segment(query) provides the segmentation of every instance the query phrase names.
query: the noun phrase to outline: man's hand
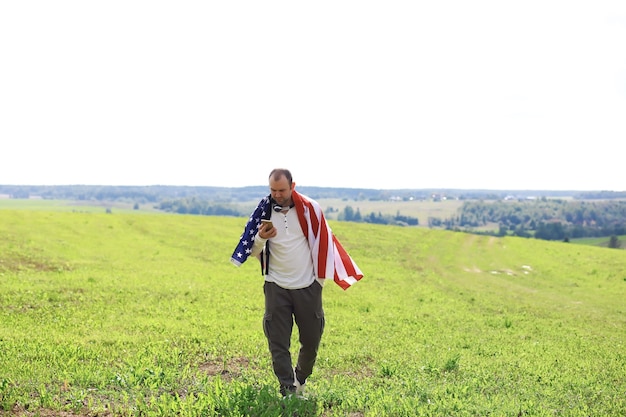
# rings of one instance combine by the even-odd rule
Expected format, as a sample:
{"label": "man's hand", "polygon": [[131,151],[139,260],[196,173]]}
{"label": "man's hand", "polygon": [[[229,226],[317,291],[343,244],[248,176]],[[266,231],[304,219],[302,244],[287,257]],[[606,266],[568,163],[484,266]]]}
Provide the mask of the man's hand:
{"label": "man's hand", "polygon": [[259,230],[259,237],[263,238],[264,239],[269,239],[275,237],[277,234],[277,230],[275,227],[268,224],[263,224],[261,228]]}

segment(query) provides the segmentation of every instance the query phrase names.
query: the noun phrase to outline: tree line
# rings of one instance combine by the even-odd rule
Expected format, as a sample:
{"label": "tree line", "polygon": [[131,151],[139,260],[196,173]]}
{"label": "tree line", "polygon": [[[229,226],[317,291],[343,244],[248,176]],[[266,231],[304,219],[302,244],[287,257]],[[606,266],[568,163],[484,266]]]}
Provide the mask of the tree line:
{"label": "tree line", "polygon": [[429,219],[429,226],[440,226],[454,230],[472,230],[492,224],[498,224],[498,235],[512,235],[524,237],[533,237],[546,240],[567,240],[571,238],[596,237],[605,237],[626,234],[626,201],[615,200],[603,201],[571,201],[541,198],[536,200],[512,201],[468,201],[463,204],[456,216],[443,220]]}
{"label": "tree line", "polygon": [[[509,201],[465,201],[455,216],[447,218],[429,218],[427,226],[467,232],[503,236],[509,235],[550,240],[568,240],[572,238],[595,237],[612,237],[626,234],[626,201],[601,200],[595,201],[582,201],[540,198],[535,200]],[[241,216],[249,216],[250,209],[237,205],[221,204],[194,197],[189,198],[166,200],[159,203],[158,208],[164,211],[182,214]],[[360,222],[388,225],[420,226],[419,218],[399,214],[393,215],[373,212],[366,214],[361,213],[359,209],[348,205],[342,211],[329,207],[327,213],[338,212],[337,219],[341,221]],[[613,247],[618,247],[620,241],[615,241]],[[494,223],[497,227],[493,232]]]}
{"label": "tree line", "polygon": [[[532,237],[549,240],[566,240],[572,238],[617,236],[626,234],[626,192],[603,191],[574,193],[564,191],[516,192],[517,200],[504,201],[507,191],[469,190],[396,190],[380,190],[313,187],[298,187],[302,192],[315,199],[324,198],[340,198],[357,201],[367,200],[374,201],[394,199],[429,199],[435,194],[465,201],[456,215],[449,218],[428,218],[426,226],[478,233]],[[69,199],[87,201],[123,201],[138,204],[152,203],[154,207],[163,211],[183,214],[248,216],[251,208],[242,206],[242,202],[258,201],[259,196],[267,195],[267,186],[254,186],[234,188],[199,186],[104,186],[82,185],[45,186],[29,185],[0,185],[0,194],[12,198],[28,198],[36,196],[46,199]],[[337,220],[411,226],[424,225],[416,218],[399,214],[391,215],[372,212],[366,215],[348,205],[338,216]],[[479,232],[478,230],[492,230],[495,223],[497,231]],[[546,197],[556,195],[563,196],[556,199]],[[530,199],[532,193],[539,198]]]}
{"label": "tree line", "polygon": [[355,210],[352,206],[347,205],[338,215],[338,221],[363,222],[375,224],[413,226],[418,226],[419,222],[418,218],[409,216],[401,215],[398,211],[396,215],[384,215],[380,212],[377,213],[371,212],[365,215],[361,215],[359,207]]}
{"label": "tree line", "polygon": [[164,200],[158,204],[157,209],[168,212],[182,214],[204,215],[227,216],[240,216],[244,215],[241,209],[236,206],[232,206],[227,204],[216,204],[206,200],[195,197],[191,197],[189,198]]}
{"label": "tree line", "polygon": [[[0,185],[0,195],[6,195],[12,198],[25,198],[38,197],[46,199],[56,199],[137,202],[141,204],[159,202],[170,199],[184,199],[194,197],[215,202],[241,202],[256,200],[269,192],[266,185],[238,187],[188,186],[154,185],[142,186],[92,185]],[[314,199],[337,198],[358,201],[386,201],[393,198],[405,201],[414,200],[428,200],[435,194],[459,200],[480,200],[491,201],[501,200],[513,192],[518,198],[535,197],[549,197],[583,199],[626,199],[626,192],[602,191],[579,192],[552,190],[529,190],[519,191],[497,190],[420,189],[389,190],[349,188],[311,187],[299,185],[298,190]]]}

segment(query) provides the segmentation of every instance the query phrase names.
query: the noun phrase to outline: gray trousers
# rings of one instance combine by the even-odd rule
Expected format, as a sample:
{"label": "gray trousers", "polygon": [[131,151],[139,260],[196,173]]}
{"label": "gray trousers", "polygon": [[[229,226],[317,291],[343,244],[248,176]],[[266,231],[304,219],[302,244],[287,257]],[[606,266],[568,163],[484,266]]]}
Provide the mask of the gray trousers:
{"label": "gray trousers", "polygon": [[294,320],[298,327],[300,347],[296,368],[296,374],[299,381],[304,382],[307,377],[311,375],[316,359],[319,346],[325,323],[322,301],[322,287],[316,280],[312,285],[306,288],[294,290],[285,289],[273,283],[265,282],[264,286],[265,302],[265,312],[263,322],[264,331],[272,358],[273,370],[281,385],[288,387],[294,385],[294,372],[290,350],[291,338]]}

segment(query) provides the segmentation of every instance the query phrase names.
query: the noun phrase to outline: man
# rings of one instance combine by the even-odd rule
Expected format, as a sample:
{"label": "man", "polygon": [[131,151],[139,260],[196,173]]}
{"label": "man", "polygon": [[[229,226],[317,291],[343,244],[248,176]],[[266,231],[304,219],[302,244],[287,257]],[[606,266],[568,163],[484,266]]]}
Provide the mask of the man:
{"label": "man", "polygon": [[[270,195],[262,199],[250,218],[230,261],[239,267],[251,254],[260,260],[264,278],[265,311],[263,325],[272,359],[273,369],[280,385],[280,391],[283,396],[302,391],[306,380],[312,373],[325,323],[322,301],[322,288],[326,278],[331,278],[345,290],[364,276],[335,237],[327,224],[321,208],[317,202],[295,191],[295,184],[288,169],[274,169],[269,176]],[[299,332],[300,348],[296,366],[292,367],[290,344],[294,318]],[[268,219],[272,223],[263,223]]]}

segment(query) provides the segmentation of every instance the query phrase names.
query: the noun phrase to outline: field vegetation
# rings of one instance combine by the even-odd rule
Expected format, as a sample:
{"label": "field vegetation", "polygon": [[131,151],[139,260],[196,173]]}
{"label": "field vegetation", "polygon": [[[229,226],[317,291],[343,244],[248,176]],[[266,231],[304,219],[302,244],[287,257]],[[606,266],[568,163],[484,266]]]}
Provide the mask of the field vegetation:
{"label": "field vegetation", "polygon": [[306,398],[280,399],[261,326],[263,311],[262,278],[254,259],[236,269],[228,260],[243,228],[244,218],[161,214],[129,208],[109,211],[47,206],[36,209],[3,208],[0,215],[0,416],[45,416],[279,416],[626,416],[626,251],[515,237],[495,237],[440,230],[330,221],[334,231],[366,275],[364,279],[345,292],[330,281],[324,291],[327,324],[314,374],[309,379]]}

